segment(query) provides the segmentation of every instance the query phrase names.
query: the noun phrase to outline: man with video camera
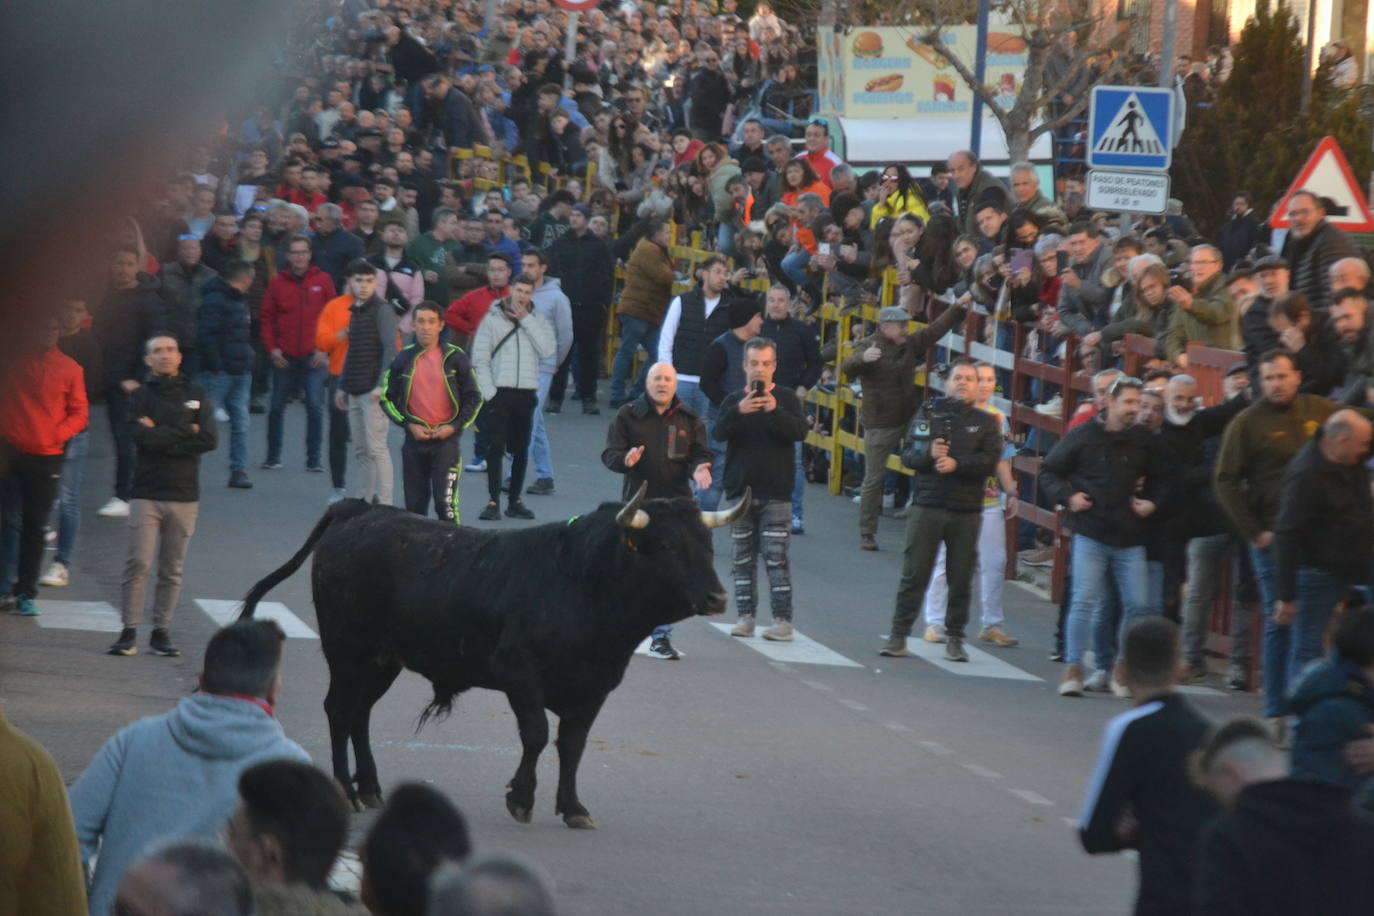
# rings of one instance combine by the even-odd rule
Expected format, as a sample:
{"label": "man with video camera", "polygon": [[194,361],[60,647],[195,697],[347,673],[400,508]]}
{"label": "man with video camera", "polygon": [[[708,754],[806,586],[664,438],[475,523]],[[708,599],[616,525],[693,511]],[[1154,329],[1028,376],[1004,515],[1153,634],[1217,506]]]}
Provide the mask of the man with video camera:
{"label": "man with video camera", "polygon": [[946,396],[934,399],[918,413],[902,456],[903,463],[917,472],[913,485],[913,506],[906,519],[903,567],[888,641],[879,653],[888,657],[907,656],[906,642],[922,606],[941,542],[945,545],[948,588],[945,659],[967,663],[968,657],[963,644],[968,617],[981,521],[985,481],[993,474],[1002,453],[1003,441],[996,417],[975,407],[978,384],[977,369],[972,361],[962,357],[953,363],[945,386]]}

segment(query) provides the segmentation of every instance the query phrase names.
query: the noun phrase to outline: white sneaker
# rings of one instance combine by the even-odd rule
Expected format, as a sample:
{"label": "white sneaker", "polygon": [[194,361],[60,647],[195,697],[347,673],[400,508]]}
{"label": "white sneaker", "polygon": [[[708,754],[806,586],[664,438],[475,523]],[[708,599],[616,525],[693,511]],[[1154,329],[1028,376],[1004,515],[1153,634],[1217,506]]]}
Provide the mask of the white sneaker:
{"label": "white sneaker", "polygon": [[926,642],[935,643],[945,643],[947,639],[946,631],[944,626],[939,624],[931,624],[926,629],[923,637]]}
{"label": "white sneaker", "polygon": [[97,515],[106,518],[127,518],[130,514],[130,508],[128,502],[113,496],[108,502],[97,511]]}
{"label": "white sneaker", "polygon": [[1043,415],[1055,417],[1062,417],[1063,403],[1062,395],[1056,395],[1047,402],[1036,406],[1033,410]]}
{"label": "white sneaker", "polygon": [[60,587],[69,585],[69,571],[66,565],[53,561],[38,582],[41,586]]}
{"label": "white sneaker", "polygon": [[336,488],[332,490],[327,502],[327,505],[331,505],[348,497],[346,489],[340,488]]}
{"label": "white sneaker", "polygon": [[1109,689],[1110,676],[1108,672],[1104,670],[1096,670],[1088,679],[1083,686],[1085,690],[1097,692],[1107,692]]}
{"label": "white sneaker", "polygon": [[1110,683],[1112,693],[1117,697],[1123,699],[1132,699],[1133,695],[1130,689],[1123,683],[1112,676]]}
{"label": "white sneaker", "polygon": [[893,509],[895,506],[895,494],[889,494],[884,494],[882,498],[882,509]]}
{"label": "white sneaker", "polygon": [[229,422],[230,418],[229,414],[222,408],[216,408],[214,414],[216,421],[220,423],[225,423]]}

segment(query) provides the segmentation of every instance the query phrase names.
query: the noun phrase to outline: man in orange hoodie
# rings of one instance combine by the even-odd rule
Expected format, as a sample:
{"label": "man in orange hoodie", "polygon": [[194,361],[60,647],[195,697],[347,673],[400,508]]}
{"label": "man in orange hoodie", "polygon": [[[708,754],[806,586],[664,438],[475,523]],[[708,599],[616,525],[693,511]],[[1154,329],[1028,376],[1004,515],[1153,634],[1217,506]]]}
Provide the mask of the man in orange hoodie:
{"label": "man in orange hoodie", "polygon": [[343,295],[331,299],[324,307],[318,319],[315,346],[328,356],[328,377],[326,399],[326,409],[329,417],[328,452],[332,491],[328,500],[330,504],[347,497],[346,482],[347,455],[350,438],[348,411],[338,407],[335,396],[338,391],[348,348],[348,334],[353,296],[346,291]]}
{"label": "man in orange hoodie", "polygon": [[88,427],[89,413],[83,371],[78,363],[58,349],[60,329],[56,319],[48,321],[41,349],[20,361],[7,381],[5,398],[0,403],[0,439],[4,439],[0,462],[0,476],[13,477],[18,483],[21,505],[21,526],[18,562],[14,593],[18,613],[35,617],[39,612],[34,603],[44,547],[44,530],[57,493],[67,441]]}

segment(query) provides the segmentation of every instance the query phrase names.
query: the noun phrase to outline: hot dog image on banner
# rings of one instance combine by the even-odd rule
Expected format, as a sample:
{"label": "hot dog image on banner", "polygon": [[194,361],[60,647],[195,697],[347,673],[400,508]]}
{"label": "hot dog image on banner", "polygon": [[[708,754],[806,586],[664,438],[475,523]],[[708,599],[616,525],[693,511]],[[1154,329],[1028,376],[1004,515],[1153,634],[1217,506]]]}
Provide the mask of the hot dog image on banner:
{"label": "hot dog image on banner", "polygon": [[[967,117],[972,111],[972,93],[946,58],[920,42],[920,36],[907,28],[875,27],[856,29],[845,36],[841,50],[846,116],[862,118],[908,117],[915,115],[942,117]],[[995,24],[987,39],[987,82],[996,94],[999,105],[1010,108],[1019,92],[1027,58],[1025,40]],[[976,26],[959,26],[946,29],[942,40],[968,62],[975,59]]]}

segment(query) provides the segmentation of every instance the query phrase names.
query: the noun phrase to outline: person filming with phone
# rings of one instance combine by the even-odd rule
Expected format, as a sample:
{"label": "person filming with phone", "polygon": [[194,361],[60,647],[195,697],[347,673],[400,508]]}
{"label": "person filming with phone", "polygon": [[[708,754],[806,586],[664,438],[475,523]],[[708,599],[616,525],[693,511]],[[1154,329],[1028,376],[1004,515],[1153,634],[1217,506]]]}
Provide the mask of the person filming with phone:
{"label": "person filming with phone", "polygon": [[789,641],[793,640],[793,609],[788,559],[795,444],[806,437],[808,424],[795,390],[774,384],[777,361],[777,346],[771,339],[755,336],[743,344],[745,386],[729,392],[721,403],[712,430],[712,439],[725,444],[724,494],[731,504],[749,491],[753,497],[746,511],[733,524],[735,598],[740,618],[730,635],[747,638],[754,636],[756,559],[762,552],[769,582],[773,625],[760,634],[767,640]]}

